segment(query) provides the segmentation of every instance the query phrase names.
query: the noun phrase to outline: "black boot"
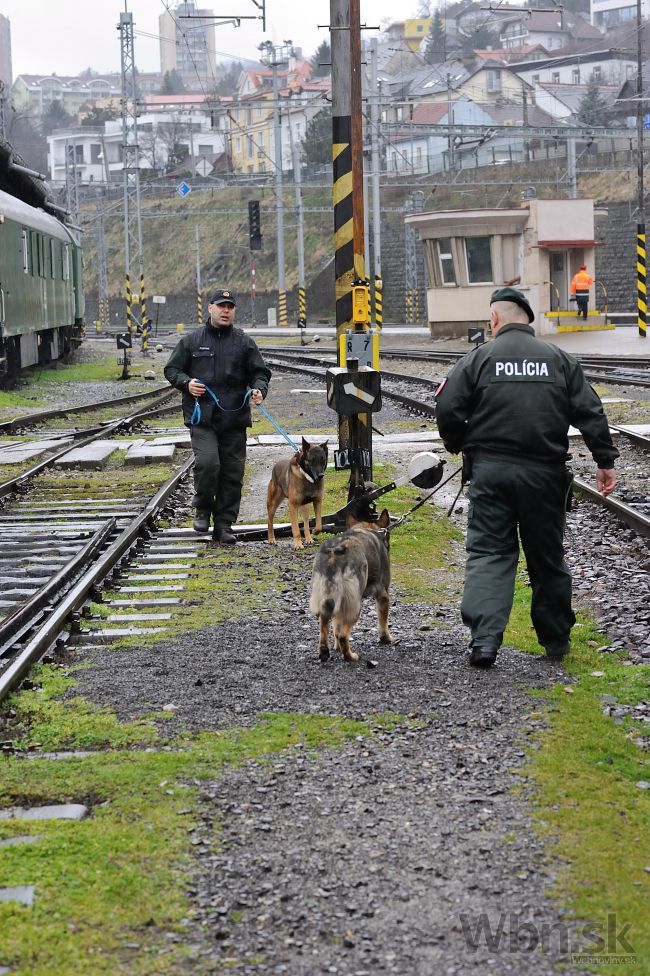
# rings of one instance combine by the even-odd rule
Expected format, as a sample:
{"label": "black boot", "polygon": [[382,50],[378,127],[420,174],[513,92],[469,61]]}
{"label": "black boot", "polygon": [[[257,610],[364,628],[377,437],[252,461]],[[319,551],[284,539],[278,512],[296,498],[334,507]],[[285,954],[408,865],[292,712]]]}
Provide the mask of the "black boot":
{"label": "black boot", "polygon": [[199,533],[208,533],[210,526],[210,512],[196,509],[193,523],[193,530]]}
{"label": "black boot", "polygon": [[470,650],[469,663],[474,666],[487,669],[493,665],[496,661],[498,648],[494,645],[484,644],[472,644]]}
{"label": "black boot", "polygon": [[222,525],[220,526],[215,526],[212,538],[216,541],[220,542],[223,544],[235,544],[237,541],[236,537],[229,526]]}

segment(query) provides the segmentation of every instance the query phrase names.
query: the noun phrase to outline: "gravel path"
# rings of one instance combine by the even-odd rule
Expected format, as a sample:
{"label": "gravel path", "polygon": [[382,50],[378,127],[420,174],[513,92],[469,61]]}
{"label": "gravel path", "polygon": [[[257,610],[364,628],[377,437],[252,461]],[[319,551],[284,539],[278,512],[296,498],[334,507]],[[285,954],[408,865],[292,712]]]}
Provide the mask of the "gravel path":
{"label": "gravel path", "polygon": [[[409,716],[411,724],[314,753],[302,747],[225,772],[201,789],[200,826],[192,831],[197,867],[189,889],[198,914],[188,935],[196,973],[372,976],[376,973],[415,976],[479,973],[549,976],[560,961],[568,975],[584,971],[572,965],[562,935],[576,952],[581,948],[578,930],[546,894],[562,866],[549,861],[531,823],[530,795],[524,773],[527,749],[536,747],[539,702],[529,692],[569,681],[561,667],[505,647],[492,671],[478,672],[465,663],[466,632],[459,626],[457,606],[439,611],[435,627],[430,606],[406,603],[395,592],[390,625],[398,645],[385,648],[376,641],[374,612],[366,608],[352,638],[361,662],[353,667],[334,657],[324,666],[316,660],[317,627],[307,610],[312,553],[295,554],[288,539],[273,550],[258,542],[231,549],[240,595],[254,586],[254,577],[268,560],[281,567],[282,585],[254,618],[211,626],[187,638],[137,650],[90,652],[91,667],[77,671],[79,693],[129,719],[173,702],[178,711],[164,730],[213,730],[254,725],[263,712],[297,712],[367,718],[391,712]],[[648,656],[647,543],[613,525],[607,515],[582,502],[569,517],[568,546],[579,602],[600,614],[614,638],[612,646],[625,647],[634,661]],[[254,489],[244,502],[243,516],[261,520],[269,460],[250,452],[248,482]],[[274,385],[274,414],[289,414],[294,380]],[[305,413],[305,423],[316,426],[332,413],[316,397]],[[461,526],[465,517],[462,502],[454,517]],[[399,415],[385,412],[383,426]],[[548,933],[536,946],[537,933]]]}

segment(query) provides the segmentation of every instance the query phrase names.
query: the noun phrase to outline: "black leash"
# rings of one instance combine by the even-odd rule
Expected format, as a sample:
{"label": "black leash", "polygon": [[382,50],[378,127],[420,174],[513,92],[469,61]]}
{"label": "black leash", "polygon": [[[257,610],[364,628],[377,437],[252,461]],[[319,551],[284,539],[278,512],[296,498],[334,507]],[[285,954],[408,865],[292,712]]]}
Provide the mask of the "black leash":
{"label": "black leash", "polygon": [[[400,525],[412,514],[423,505],[438,491],[458,474],[462,472],[462,466],[454,471],[451,475],[441,482],[427,495],[419,501],[408,511],[403,516],[390,526],[391,532]],[[452,506],[447,514],[450,516],[464,485],[461,482],[461,487]]]}

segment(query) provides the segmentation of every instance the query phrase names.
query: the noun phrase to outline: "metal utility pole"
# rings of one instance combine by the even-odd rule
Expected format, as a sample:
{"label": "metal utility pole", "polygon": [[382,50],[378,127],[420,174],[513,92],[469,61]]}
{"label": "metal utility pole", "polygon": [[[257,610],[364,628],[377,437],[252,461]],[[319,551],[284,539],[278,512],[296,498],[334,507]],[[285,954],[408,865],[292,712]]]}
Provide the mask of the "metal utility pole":
{"label": "metal utility pole", "polygon": [[[406,322],[412,324],[419,322],[420,318],[419,279],[417,259],[417,238],[415,228],[410,224],[405,224],[405,302]],[[420,191],[415,191],[405,204],[405,211],[420,212],[424,209],[424,193]]]}
{"label": "metal utility pole", "polygon": [[99,329],[105,328],[109,325],[110,313],[106,259],[103,201],[103,189],[97,188],[96,194],[97,238],[98,291],[98,321]]}
{"label": "metal utility pole", "polygon": [[66,208],[71,215],[74,223],[79,225],[79,202],[77,172],[76,161],[76,147],[75,140],[70,141],[66,139],[65,144],[65,166],[66,198]]}
{"label": "metal utility pole", "polygon": [[[368,330],[369,311],[364,311],[363,304],[368,305],[364,248],[364,223],[360,0],[330,0],[330,37],[332,72],[333,193],[334,205],[335,283],[338,364],[342,365],[344,351],[352,340],[348,333],[363,332]],[[339,458],[348,457],[350,470],[349,498],[364,492],[364,480],[372,477],[372,412],[350,414],[339,409]],[[358,366],[358,359],[345,352],[345,359]]]}
{"label": "metal utility pole", "polygon": [[289,126],[293,164],[297,226],[298,287],[298,326],[302,328],[306,325],[306,293],[304,239],[304,213],[302,195],[302,179],[300,153],[300,145],[294,142],[290,117]]}
{"label": "metal utility pole", "polygon": [[260,60],[272,69],[273,89],[274,154],[276,211],[277,265],[278,287],[278,326],[288,325],[287,315],[284,240],[284,217],[283,194],[281,126],[279,102],[279,85],[278,68],[288,65],[288,58],[291,51],[291,42],[286,42],[281,46],[275,46],[269,41],[260,45],[260,50],[267,51]]}
{"label": "metal utility pole", "polygon": [[576,157],[576,139],[572,137],[567,139],[566,145],[567,157],[567,168],[569,192],[570,199],[576,199],[578,195],[577,180]]}
{"label": "metal utility pole", "polygon": [[364,250],[362,124],[360,27],[360,0],[330,0],[330,16],[332,79],[333,171],[334,194],[336,306],[336,323],[339,336],[352,326],[352,285],[355,280],[365,280]]}
{"label": "metal utility pole", "polygon": [[6,140],[6,106],[7,102],[5,92],[5,83],[0,79],[0,139]]}
{"label": "metal utility pole", "polygon": [[381,214],[380,191],[380,173],[381,167],[379,147],[379,129],[381,118],[380,92],[378,83],[377,60],[377,41],[374,37],[370,43],[371,83],[370,104],[371,132],[371,165],[372,211],[373,258],[375,321],[377,327],[381,329],[383,316],[381,296],[382,288],[381,247]]}
{"label": "metal utility pole", "polygon": [[[127,329],[130,334],[135,322],[137,332],[146,326],[146,314],[144,280],[144,261],[143,257],[137,121],[137,96],[133,22],[132,14],[126,11],[120,14],[119,26],[121,50],[121,98],[124,210],[125,286]],[[140,305],[139,312],[133,308],[132,283],[136,273],[140,276]]]}
{"label": "metal utility pole", "polygon": [[200,240],[199,225],[195,224],[195,239],[196,261],[196,281],[197,303],[197,320],[199,325],[203,323],[202,302],[201,275]]}
{"label": "metal utility pole", "polygon": [[646,240],[645,217],[644,170],[644,155],[643,72],[642,37],[643,25],[641,5],[641,0],[637,0],[636,7],[637,59],[637,171],[638,209],[637,226],[637,309],[638,331],[640,337],[647,338],[647,300],[646,277]]}

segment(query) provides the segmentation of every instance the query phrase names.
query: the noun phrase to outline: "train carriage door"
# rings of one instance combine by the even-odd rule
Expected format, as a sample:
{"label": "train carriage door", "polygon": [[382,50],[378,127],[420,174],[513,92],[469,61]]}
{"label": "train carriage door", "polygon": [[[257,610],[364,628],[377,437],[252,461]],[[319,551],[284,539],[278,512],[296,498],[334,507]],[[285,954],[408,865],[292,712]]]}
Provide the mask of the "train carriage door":
{"label": "train carriage door", "polygon": [[550,309],[555,310],[558,308],[567,309],[569,300],[568,289],[569,285],[568,276],[568,263],[566,251],[551,251],[549,255],[550,291]]}

